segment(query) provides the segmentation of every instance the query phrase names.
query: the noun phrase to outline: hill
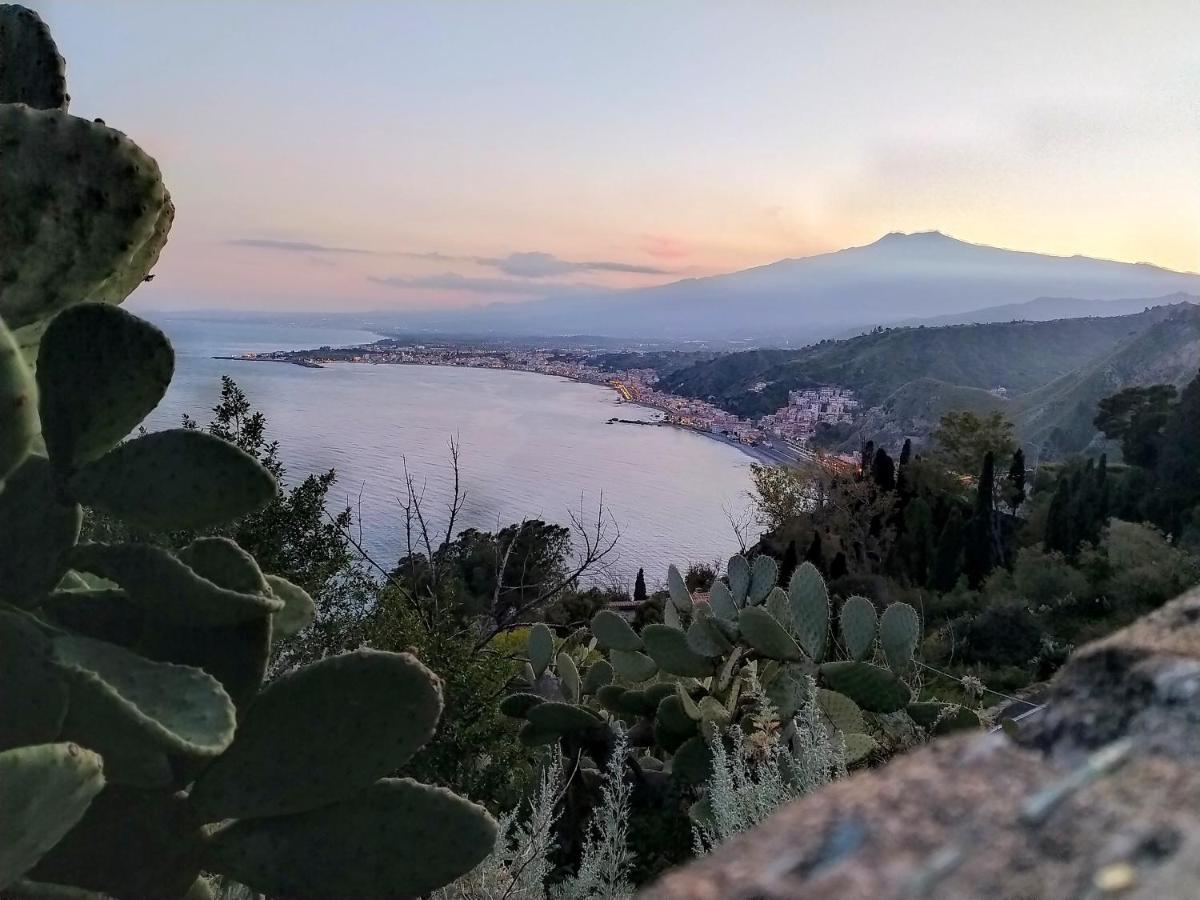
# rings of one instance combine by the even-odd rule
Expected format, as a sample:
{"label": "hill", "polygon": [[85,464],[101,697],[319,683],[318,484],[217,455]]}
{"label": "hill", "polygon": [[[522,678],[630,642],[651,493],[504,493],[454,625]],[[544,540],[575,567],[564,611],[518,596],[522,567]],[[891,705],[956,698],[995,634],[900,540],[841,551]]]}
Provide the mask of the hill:
{"label": "hill", "polygon": [[1023,396],[1014,398],[1011,415],[1021,439],[1048,456],[1084,451],[1098,445],[1100,438],[1092,424],[1099,400],[1126,387],[1169,382],[1181,388],[1195,377],[1200,367],[1200,309],[1191,304],[1171,308],[1171,314],[1152,323],[1085,366]]}
{"label": "hill", "polygon": [[943,383],[987,391],[1000,388],[1013,395],[1038,389],[1094,360],[1155,321],[1170,315],[1171,307],[1159,307],[1132,316],[955,326],[881,329],[845,341],[824,341],[797,351],[759,350],[727,355],[693,365],[663,377],[668,388],[676,393],[708,400],[744,416],[758,416],[784,405],[789,390],[831,384],[855,389],[866,406],[876,406],[908,382],[927,377]]}
{"label": "hill", "polygon": [[462,314],[477,328],[509,333],[548,334],[584,333],[640,337],[701,337],[752,338],[787,344],[840,334],[850,327],[898,322],[915,318],[965,313],[985,307],[1021,304],[1042,297],[1077,297],[1107,300],[1135,297],[1154,297],[1177,292],[1200,294],[1200,274],[1176,272],[1146,264],[1131,264],[1078,256],[1059,257],[972,244],[935,232],[890,234],[868,245],[804,258],[789,259],[737,272],[640,289],[509,304]]}
{"label": "hill", "polygon": [[1043,297],[1023,303],[1002,305],[970,311],[902,322],[898,325],[934,327],[961,324],[979,324],[1015,321],[1047,321],[1070,318],[1121,316],[1135,314],[1149,308],[1187,303],[1200,303],[1200,295],[1178,292],[1159,297],[1109,300],[1098,300],[1062,297]]}
{"label": "hill", "polygon": [[847,340],[823,342],[798,351],[762,350],[728,355],[663,374],[663,381],[672,392],[711,401],[751,419],[786,404],[788,390],[832,384],[856,390],[866,409],[851,443],[868,438],[894,446],[909,436],[921,439],[945,413],[955,409],[1002,410],[1015,424],[1019,438],[1039,455],[1056,456],[1097,447],[1099,438],[1092,423],[1099,400],[1128,386],[1162,383],[1187,384],[1200,368],[1200,305],[1180,303],[1125,316],[948,326],[882,329]]}

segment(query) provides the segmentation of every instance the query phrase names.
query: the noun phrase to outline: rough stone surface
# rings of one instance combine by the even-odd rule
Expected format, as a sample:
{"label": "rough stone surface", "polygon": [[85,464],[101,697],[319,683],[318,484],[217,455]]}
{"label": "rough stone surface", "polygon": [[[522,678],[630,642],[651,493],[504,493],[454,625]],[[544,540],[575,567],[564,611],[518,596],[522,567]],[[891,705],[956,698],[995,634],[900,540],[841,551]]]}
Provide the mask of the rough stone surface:
{"label": "rough stone surface", "polygon": [[880,769],[859,774],[785,807],[759,828],[729,843],[715,855],[674,872],[642,893],[642,897],[687,900],[942,898],[946,900],[1033,900],[1037,898],[1200,898],[1200,594],[1184,596],[1108,638],[1080,649],[1049,686],[1044,712],[1024,722],[1015,742],[1002,733],[941,739]]}

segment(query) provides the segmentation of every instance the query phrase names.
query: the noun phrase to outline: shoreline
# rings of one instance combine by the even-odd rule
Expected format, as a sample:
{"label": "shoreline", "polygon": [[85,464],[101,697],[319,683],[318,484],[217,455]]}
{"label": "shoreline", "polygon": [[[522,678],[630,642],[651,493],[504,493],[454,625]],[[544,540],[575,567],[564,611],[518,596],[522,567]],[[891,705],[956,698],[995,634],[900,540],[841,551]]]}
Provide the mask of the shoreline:
{"label": "shoreline", "polygon": [[[616,395],[619,404],[636,406],[665,415],[668,411],[642,401],[626,400],[617,389],[607,382],[600,382],[525,368],[509,366],[499,367],[413,362],[357,362],[342,360],[322,364],[306,359],[286,359],[267,357],[224,356],[212,356],[211,359],[245,362],[270,362],[297,365],[304,368],[315,368],[320,369],[332,364],[361,365],[383,365],[520,372],[554,378],[560,378],[571,383],[586,384],[607,389]],[[608,423],[665,426],[713,440],[740,451],[758,463],[769,465],[784,465],[795,464],[798,458],[794,452],[746,444],[729,436],[667,421],[649,422],[620,421],[616,417]]]}

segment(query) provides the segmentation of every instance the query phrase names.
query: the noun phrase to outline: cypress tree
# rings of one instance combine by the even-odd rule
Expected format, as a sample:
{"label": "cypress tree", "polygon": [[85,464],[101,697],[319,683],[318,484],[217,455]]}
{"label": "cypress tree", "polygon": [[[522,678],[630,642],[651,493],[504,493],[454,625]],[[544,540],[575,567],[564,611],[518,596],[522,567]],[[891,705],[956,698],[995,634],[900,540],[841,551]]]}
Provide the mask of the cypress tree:
{"label": "cypress tree", "polygon": [[933,557],[935,536],[932,512],[927,502],[922,497],[917,497],[908,504],[903,517],[903,535],[900,541],[900,568],[909,578],[913,584],[924,585],[928,582],[930,565]]}
{"label": "cypress tree", "polygon": [[908,469],[912,456],[912,439],[906,438],[902,447],[897,468],[896,479],[896,490],[900,497],[900,502],[902,506],[906,505],[911,495],[911,488],[908,475]]}
{"label": "cypress tree", "polygon": [[848,574],[848,567],[846,555],[843,551],[839,551],[833,559],[830,565],[828,574],[830,580],[835,580]]}
{"label": "cypress tree", "polygon": [[1047,514],[1043,544],[1047,551],[1058,551],[1066,555],[1073,555],[1077,542],[1074,538],[1074,530],[1071,513],[1072,500],[1069,480],[1064,476],[1060,476],[1054,496],[1051,501]]}
{"label": "cypress tree", "polygon": [[961,563],[964,539],[963,516],[957,504],[952,507],[939,534],[930,581],[930,586],[936,590],[944,592],[953,589],[961,573]]}
{"label": "cypress tree", "polygon": [[779,565],[779,583],[786,587],[792,575],[798,564],[798,553],[795,539],[793,538],[788,544]]}
{"label": "cypress tree", "polygon": [[1014,515],[1025,500],[1026,479],[1026,470],[1024,450],[1019,447],[1013,454],[1006,480],[1004,492],[1005,500]]}
{"label": "cypress tree", "polygon": [[805,554],[805,561],[813,564],[817,569],[823,573],[825,572],[825,561],[820,532],[814,529],[813,537]]}
{"label": "cypress tree", "polygon": [[994,504],[994,454],[989,450],[985,455],[977,489],[975,510],[968,527],[967,541],[964,550],[964,569],[970,588],[977,589],[995,566],[997,555],[996,550]]}
{"label": "cypress tree", "polygon": [[639,568],[636,576],[633,597],[634,602],[639,605],[645,603],[647,599],[647,592],[643,569]]}
{"label": "cypress tree", "polygon": [[881,490],[890,493],[896,489],[896,474],[895,465],[891,457],[881,446],[876,451],[872,460],[871,471],[871,478]]}
{"label": "cypress tree", "polygon": [[1107,475],[1107,454],[1102,454],[1097,469],[1096,477],[1097,477],[1099,499],[1097,513],[1099,521],[1099,529],[1103,529],[1109,519],[1110,491]]}
{"label": "cypress tree", "polygon": [[860,475],[865,478],[870,474],[875,452],[875,445],[873,441],[869,440],[863,444],[861,453],[860,466]]}

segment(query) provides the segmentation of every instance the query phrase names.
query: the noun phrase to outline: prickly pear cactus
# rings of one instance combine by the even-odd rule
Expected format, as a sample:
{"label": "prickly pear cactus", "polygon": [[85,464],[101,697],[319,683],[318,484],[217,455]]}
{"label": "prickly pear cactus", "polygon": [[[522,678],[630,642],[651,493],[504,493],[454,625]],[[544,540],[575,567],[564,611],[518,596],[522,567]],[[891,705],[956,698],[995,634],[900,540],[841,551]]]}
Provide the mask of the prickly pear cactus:
{"label": "prickly pear cactus", "polygon": [[802,708],[813,709],[832,736],[840,736],[847,764],[861,763],[884,752],[879,716],[900,715],[932,735],[980,724],[975,712],[963,707],[933,702],[914,703],[914,689],[906,679],[921,632],[917,612],[905,603],[892,604],[880,618],[871,600],[854,596],[844,602],[837,619],[841,641],[830,635],[832,618],[828,593],[822,575],[809,562],[797,568],[786,590],[777,585],[778,570],[773,561],[752,563],[739,555],[729,561],[726,579],[714,582],[707,601],[692,599],[674,565],[668,569],[671,617],[663,624],[647,625],[640,633],[614,611],[602,610],[593,617],[588,644],[575,635],[559,641],[545,625],[530,630],[528,656],[538,677],[500,703],[505,714],[524,721],[520,738],[532,747],[561,741],[568,748],[600,747],[613,723],[620,722],[645,763],[686,783],[702,783],[708,770],[709,734],[725,732],[732,724],[749,731],[763,698],[774,711],[782,737],[795,730],[793,718]]}
{"label": "prickly pear cactus", "polygon": [[[177,553],[149,544],[78,544],[82,505],[155,530],[198,529],[227,523],[259,508],[277,494],[273,477],[251,457],[213,436],[185,429],[128,437],[163,397],[174,369],[172,347],[159,329],[116,307],[147,275],[166,240],[174,212],[154,161],[120,132],[67,114],[62,62],[41,19],[21,7],[0,6],[0,381],[0,895],[178,898],[204,896],[200,872],[225,874],[264,894],[302,898],[422,896],[473,868],[494,846],[496,825],[483,809],[452,793],[393,776],[432,736],[442,709],[440,680],[411,655],[364,650],[324,660],[262,686],[272,642],[302,629],[313,619],[313,602],[300,587],[259,569],[253,557],[225,538],[201,538]],[[603,669],[572,685],[573,700],[605,684]]]}

